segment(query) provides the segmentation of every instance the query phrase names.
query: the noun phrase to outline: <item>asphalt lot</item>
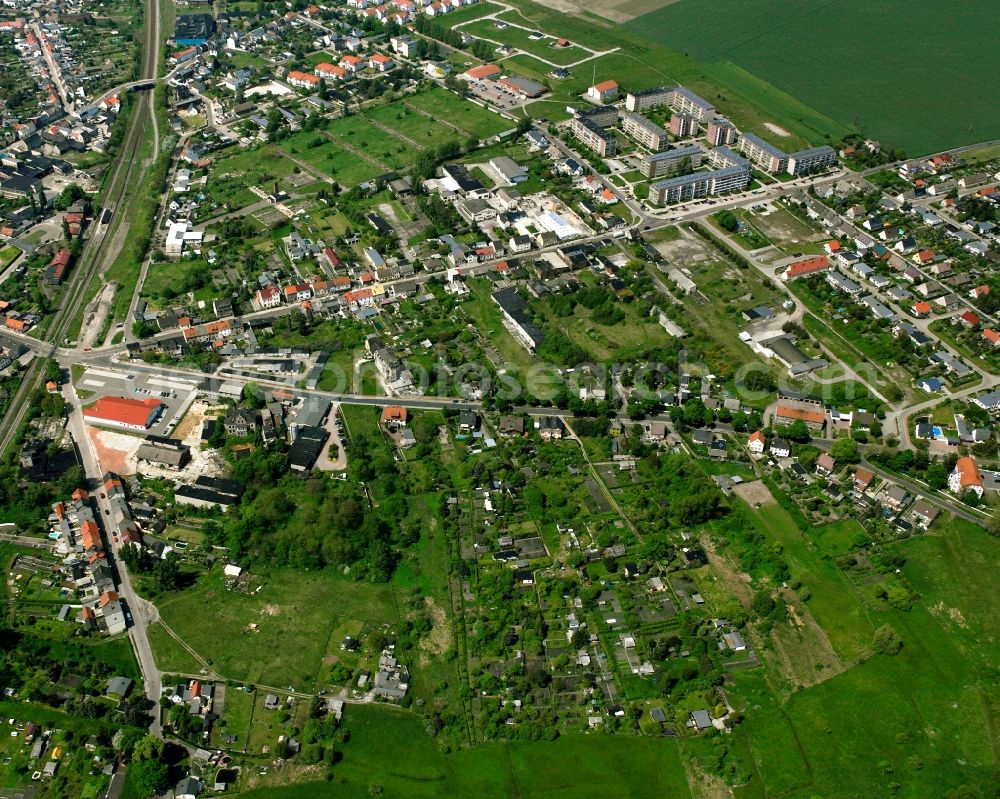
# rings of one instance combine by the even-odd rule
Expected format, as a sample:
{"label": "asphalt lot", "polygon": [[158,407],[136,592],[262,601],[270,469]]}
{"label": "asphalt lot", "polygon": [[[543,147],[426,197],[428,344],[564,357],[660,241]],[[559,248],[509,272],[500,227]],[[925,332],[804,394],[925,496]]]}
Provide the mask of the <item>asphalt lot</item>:
{"label": "asphalt lot", "polygon": [[168,436],[179,422],[195,397],[196,383],[173,377],[157,376],[139,372],[129,372],[92,367],[86,371],[77,385],[77,389],[93,393],[82,401],[88,406],[104,396],[118,396],[142,400],[151,398],[159,400],[166,406],[154,424],[147,432],[155,435]]}

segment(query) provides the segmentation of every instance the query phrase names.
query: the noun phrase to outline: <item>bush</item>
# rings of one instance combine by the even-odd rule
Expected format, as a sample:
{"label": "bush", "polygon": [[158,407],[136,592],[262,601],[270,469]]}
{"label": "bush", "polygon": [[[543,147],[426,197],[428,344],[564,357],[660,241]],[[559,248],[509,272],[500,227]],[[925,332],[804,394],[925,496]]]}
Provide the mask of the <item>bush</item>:
{"label": "bush", "polygon": [[893,656],[899,653],[903,647],[903,643],[892,627],[888,625],[884,625],[875,632],[873,639],[873,645],[876,652],[884,655]]}

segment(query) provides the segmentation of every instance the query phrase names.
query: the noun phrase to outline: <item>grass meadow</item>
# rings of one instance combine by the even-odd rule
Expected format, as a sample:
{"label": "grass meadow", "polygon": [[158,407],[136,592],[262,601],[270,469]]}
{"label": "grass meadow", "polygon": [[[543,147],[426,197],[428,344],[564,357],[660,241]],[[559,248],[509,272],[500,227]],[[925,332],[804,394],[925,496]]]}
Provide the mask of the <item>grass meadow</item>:
{"label": "grass meadow", "polygon": [[[860,529],[855,522],[843,521],[802,532],[783,508],[773,504],[751,512],[757,526],[770,543],[782,546],[795,578],[802,580],[812,595],[806,606],[841,658],[841,668],[822,672],[817,682],[783,696],[777,689],[781,659],[769,648],[762,653],[767,669],[732,675],[731,699],[747,714],[737,733],[751,756],[741,760],[751,779],[735,793],[739,799],[778,796],[805,799],[818,795],[836,797],[870,796],[941,797],[961,785],[987,785],[995,767],[997,742],[992,723],[1000,696],[992,673],[1000,657],[1000,633],[995,596],[983,578],[995,556],[995,541],[975,525],[945,518],[930,534],[892,544],[907,559],[902,574],[919,597],[909,611],[868,606],[863,595],[828,557],[843,548]],[[894,656],[874,654],[870,648],[874,629],[889,624],[903,641],[902,651]]]}
{"label": "grass meadow", "polygon": [[[700,60],[707,78],[755,103],[778,124],[824,131],[812,117],[822,115],[915,155],[995,138],[1000,121],[1000,107],[982,101],[1000,90],[1000,63],[973,55],[994,50],[996,24],[1000,18],[1000,9],[993,5],[957,4],[948,7],[948,26],[940,25],[941,4],[930,0],[890,0],[876,4],[853,0],[836,3],[789,4],[783,0],[758,0],[750,5],[733,0],[714,3],[680,0],[629,21],[625,26],[631,32]],[[805,105],[797,108],[787,102],[789,96]],[[806,114],[807,105],[817,112]]]}
{"label": "grass meadow", "polygon": [[[260,593],[246,594],[226,590],[220,570],[202,575],[194,586],[171,595],[159,606],[162,620],[204,658],[213,658],[215,668],[228,679],[282,686],[294,685],[297,690],[311,690],[316,681],[331,633],[344,618],[371,619],[395,622],[398,618],[390,586],[345,580],[328,571],[318,572],[276,568],[265,575]],[[210,610],[212,623],[207,623],[206,610]],[[251,624],[257,624],[257,631],[247,631]]]}
{"label": "grass meadow", "polygon": [[382,789],[376,795],[409,799],[446,796],[498,796],[543,797],[600,796],[606,799],[647,797],[685,799],[691,796],[676,741],[663,738],[625,738],[600,735],[566,735],[552,742],[515,742],[486,745],[444,754],[424,731],[422,721],[414,714],[377,707],[349,706],[344,713],[344,727],[350,731],[350,740],[343,748],[344,759],[333,769],[333,783],[318,782],[280,788],[271,786],[238,794],[248,799],[308,799],[331,796],[368,797],[375,785]]}

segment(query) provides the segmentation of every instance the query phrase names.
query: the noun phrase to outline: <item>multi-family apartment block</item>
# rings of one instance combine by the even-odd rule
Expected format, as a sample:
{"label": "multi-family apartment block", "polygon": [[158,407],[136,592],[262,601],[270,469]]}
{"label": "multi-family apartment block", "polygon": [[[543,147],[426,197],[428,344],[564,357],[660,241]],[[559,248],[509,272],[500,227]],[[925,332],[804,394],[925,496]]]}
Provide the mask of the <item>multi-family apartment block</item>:
{"label": "multi-family apartment block", "polygon": [[665,87],[657,87],[659,88],[650,89],[637,92],[631,92],[626,95],[625,106],[626,110],[634,112],[641,112],[648,109],[670,104],[673,97],[673,90]]}
{"label": "multi-family apartment block", "polygon": [[665,129],[639,114],[626,111],[621,114],[622,128],[624,132],[646,148],[655,151],[660,151],[668,145],[668,135]]}
{"label": "multi-family apartment block", "polygon": [[720,117],[715,117],[707,126],[706,133],[706,137],[708,144],[714,147],[728,145],[734,143],[738,135],[738,131],[732,123],[725,119]]}
{"label": "multi-family apartment block", "polygon": [[730,166],[743,166],[749,170],[750,166],[748,161],[728,147],[724,146],[719,146],[709,151],[708,156],[709,164],[714,168],[722,168]]}
{"label": "multi-family apartment block", "polygon": [[689,171],[695,169],[700,165],[704,154],[700,146],[692,144],[664,151],[646,155],[640,163],[640,170],[645,178],[657,178],[673,174],[686,165],[691,168],[683,171]]}
{"label": "multi-family apartment block", "polygon": [[697,118],[699,122],[706,123],[712,120],[716,115],[714,106],[706,100],[682,86],[677,86],[673,91],[673,95],[670,104],[673,109],[679,112],[689,114]]}
{"label": "multi-family apartment block", "polygon": [[650,185],[649,198],[652,203],[662,204],[687,200],[741,190],[746,187],[750,179],[750,170],[742,166],[729,166],[721,169],[670,178]]}
{"label": "multi-family apartment block", "polygon": [[670,132],[675,136],[679,138],[683,138],[691,136],[698,132],[698,121],[693,115],[686,113],[672,113],[669,124]]}
{"label": "multi-family apartment block", "polygon": [[837,163],[837,155],[834,149],[827,145],[801,150],[791,154],[788,157],[787,171],[793,175],[799,175],[832,166]]}
{"label": "multi-family apartment block", "polygon": [[738,144],[739,150],[756,166],[766,172],[773,174],[785,171],[788,166],[788,155],[775,146],[765,141],[755,134],[747,132],[741,135]]}
{"label": "multi-family apartment block", "polygon": [[573,119],[570,126],[572,132],[583,144],[603,157],[613,156],[617,151],[617,141],[613,133],[606,132],[604,128],[592,122],[589,118],[578,116]]}
{"label": "multi-family apartment block", "polygon": [[619,112],[615,106],[607,105],[602,105],[582,111],[578,116],[601,128],[612,126],[618,121]]}

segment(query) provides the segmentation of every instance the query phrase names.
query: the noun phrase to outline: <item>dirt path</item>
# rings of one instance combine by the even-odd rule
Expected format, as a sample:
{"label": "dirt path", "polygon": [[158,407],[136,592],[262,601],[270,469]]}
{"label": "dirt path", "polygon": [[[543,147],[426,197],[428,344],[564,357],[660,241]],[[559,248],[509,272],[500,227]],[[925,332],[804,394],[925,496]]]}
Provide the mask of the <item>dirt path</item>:
{"label": "dirt path", "polygon": [[91,302],[86,310],[78,346],[84,349],[93,347],[97,345],[97,340],[104,326],[107,316],[111,309],[118,283],[112,282],[105,285]]}

